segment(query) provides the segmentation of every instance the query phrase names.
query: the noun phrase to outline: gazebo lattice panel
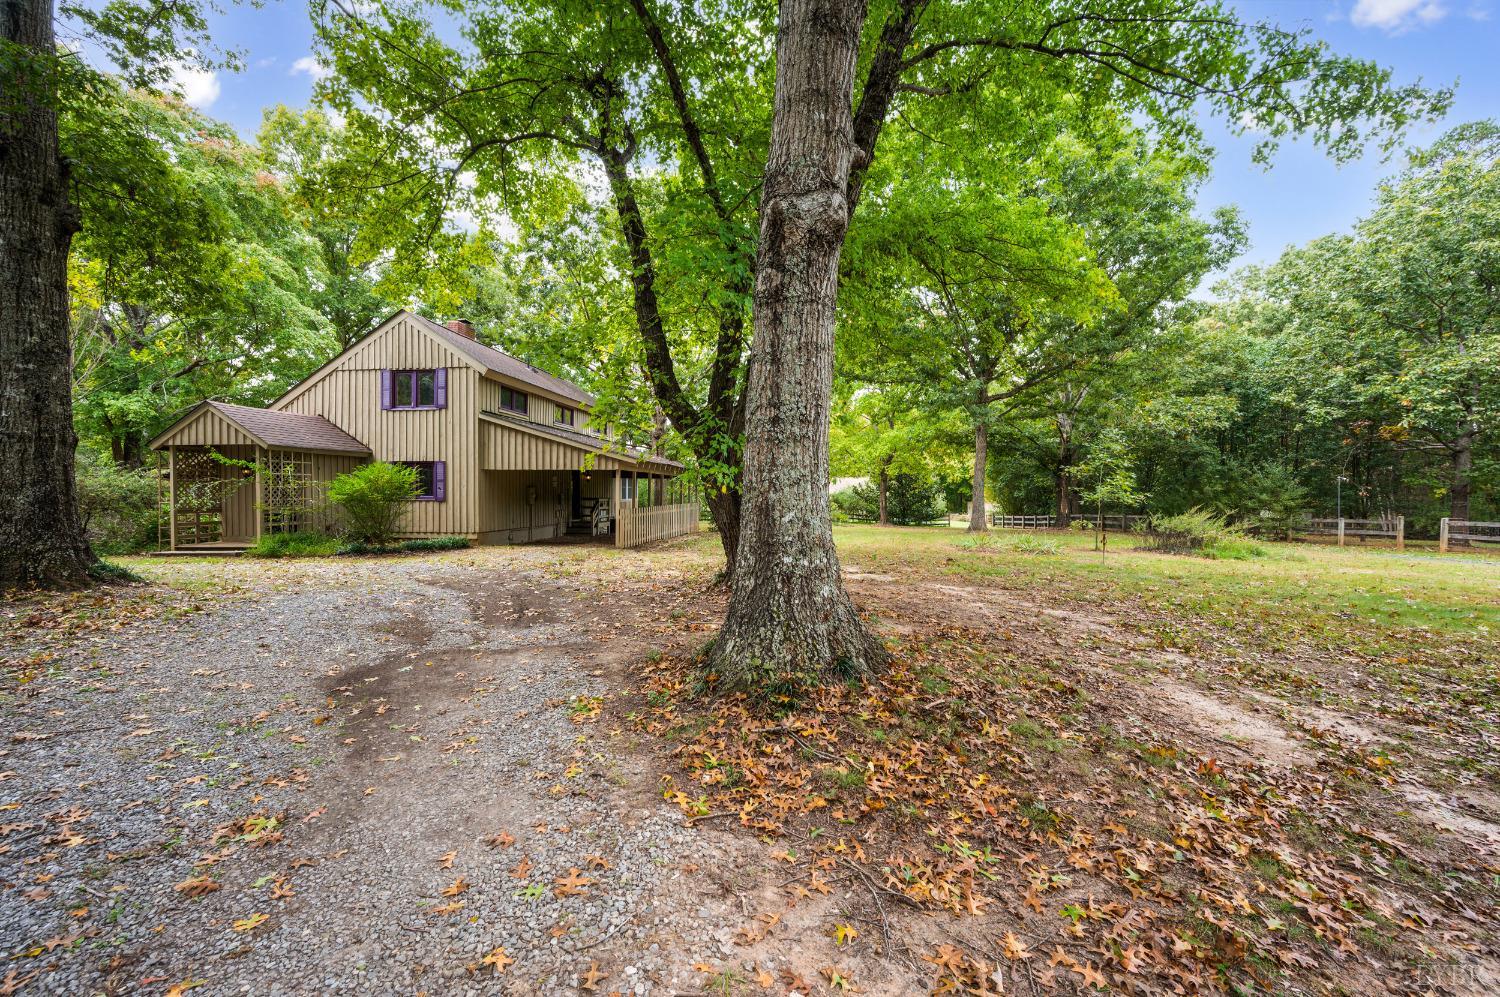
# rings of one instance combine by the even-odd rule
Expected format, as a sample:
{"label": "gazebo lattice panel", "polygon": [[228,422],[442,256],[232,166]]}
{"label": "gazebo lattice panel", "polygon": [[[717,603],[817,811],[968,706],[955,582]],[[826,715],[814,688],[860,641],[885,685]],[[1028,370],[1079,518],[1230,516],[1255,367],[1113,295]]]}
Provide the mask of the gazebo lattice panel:
{"label": "gazebo lattice panel", "polygon": [[245,484],[244,475],[205,449],[178,449],[175,455],[175,538],[179,545],[217,542],[222,538],[224,501],[227,497]]}
{"label": "gazebo lattice panel", "polygon": [[261,503],[264,530],[270,534],[326,528],[328,517],[326,495],[327,483],[315,479],[313,455],[303,452],[273,450],[268,453],[262,468]]}

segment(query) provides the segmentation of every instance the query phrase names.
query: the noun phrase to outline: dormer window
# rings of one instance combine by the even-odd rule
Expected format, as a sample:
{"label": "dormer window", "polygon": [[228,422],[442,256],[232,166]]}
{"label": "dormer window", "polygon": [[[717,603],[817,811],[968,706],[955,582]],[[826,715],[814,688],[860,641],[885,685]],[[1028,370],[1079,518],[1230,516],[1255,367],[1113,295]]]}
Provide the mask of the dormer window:
{"label": "dormer window", "polygon": [[505,410],[521,414],[526,414],[528,410],[528,396],[523,392],[518,391],[507,386],[502,386],[501,391],[500,407]]}
{"label": "dormer window", "polygon": [[445,408],[447,399],[447,371],[443,368],[420,370],[382,370],[381,399],[382,408],[386,410],[416,410]]}
{"label": "dormer window", "polygon": [[555,410],[554,422],[561,425],[565,425],[571,427],[575,425],[576,413],[573,409],[560,406]]}

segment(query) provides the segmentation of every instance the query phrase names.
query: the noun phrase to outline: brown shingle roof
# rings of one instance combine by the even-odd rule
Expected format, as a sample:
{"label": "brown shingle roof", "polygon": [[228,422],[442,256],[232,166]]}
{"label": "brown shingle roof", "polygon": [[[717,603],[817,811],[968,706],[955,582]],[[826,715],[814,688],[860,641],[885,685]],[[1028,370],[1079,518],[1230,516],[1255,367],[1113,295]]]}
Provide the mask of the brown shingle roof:
{"label": "brown shingle roof", "polygon": [[413,318],[459,352],[488,370],[506,376],[585,406],[593,406],[595,398],[574,383],[548,373],[506,353],[468,338],[424,317],[413,314]]}
{"label": "brown shingle roof", "polygon": [[267,446],[278,448],[371,454],[370,448],[321,416],[316,416],[209,401],[207,405],[220,413]]}
{"label": "brown shingle roof", "polygon": [[625,445],[613,440],[560,426],[546,425],[500,412],[481,410],[483,417],[506,423],[546,436],[550,436],[570,445],[593,452],[615,457],[623,457],[637,462],[646,461],[682,468],[682,464],[672,459],[651,453],[643,448]]}

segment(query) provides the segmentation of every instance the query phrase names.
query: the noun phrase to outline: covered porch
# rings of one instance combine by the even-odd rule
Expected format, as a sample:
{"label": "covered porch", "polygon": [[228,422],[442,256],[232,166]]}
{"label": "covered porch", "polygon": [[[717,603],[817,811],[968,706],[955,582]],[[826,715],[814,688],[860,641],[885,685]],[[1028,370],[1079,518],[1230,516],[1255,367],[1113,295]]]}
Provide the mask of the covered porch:
{"label": "covered porch", "polygon": [[[488,482],[487,495],[498,497],[514,495],[514,499],[486,502],[487,514],[496,518],[486,529],[485,542],[508,543],[558,538],[587,539],[628,547],[696,530],[699,516],[697,493],[681,481],[681,463],[605,438],[556,426],[545,426],[486,411],[482,414],[481,469]],[[507,507],[526,517],[513,523],[508,520]]]}
{"label": "covered porch", "polygon": [[369,449],[322,418],[211,402],[203,402],[150,443],[152,449],[167,452],[166,496],[167,546],[162,554],[238,554],[267,534],[327,527],[324,494],[329,481],[369,458]]}

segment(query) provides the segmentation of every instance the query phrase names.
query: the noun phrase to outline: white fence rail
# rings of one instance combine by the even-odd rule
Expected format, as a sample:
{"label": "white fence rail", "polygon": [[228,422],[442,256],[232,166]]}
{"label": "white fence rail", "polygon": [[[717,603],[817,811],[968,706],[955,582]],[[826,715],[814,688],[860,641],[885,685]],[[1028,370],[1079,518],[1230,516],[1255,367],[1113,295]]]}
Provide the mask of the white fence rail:
{"label": "white fence rail", "polygon": [[615,547],[628,548],[699,531],[700,526],[700,512],[697,502],[645,507],[637,507],[633,501],[621,501],[616,519]]}
{"label": "white fence rail", "polygon": [[1457,520],[1444,517],[1440,520],[1439,531],[1439,552],[1447,552],[1451,543],[1488,542],[1500,543],[1500,522]]}

